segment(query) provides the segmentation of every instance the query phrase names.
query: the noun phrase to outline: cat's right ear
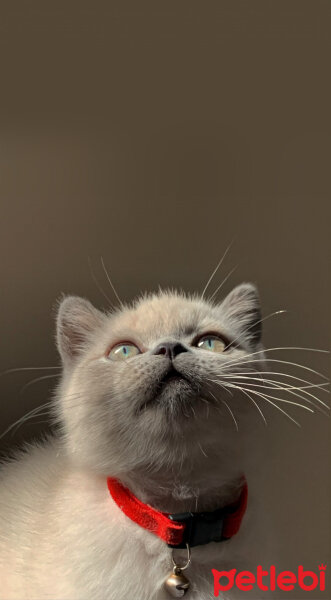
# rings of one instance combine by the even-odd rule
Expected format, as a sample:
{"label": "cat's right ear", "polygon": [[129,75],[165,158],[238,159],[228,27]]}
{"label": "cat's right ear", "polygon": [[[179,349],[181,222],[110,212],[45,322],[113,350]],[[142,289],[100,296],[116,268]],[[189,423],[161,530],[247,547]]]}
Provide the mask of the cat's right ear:
{"label": "cat's right ear", "polygon": [[79,297],[73,296],[68,296],[61,301],[59,306],[57,318],[57,346],[63,362],[64,366],[70,366],[87,347],[95,331],[101,326],[105,319],[105,315],[95,308],[89,301]]}

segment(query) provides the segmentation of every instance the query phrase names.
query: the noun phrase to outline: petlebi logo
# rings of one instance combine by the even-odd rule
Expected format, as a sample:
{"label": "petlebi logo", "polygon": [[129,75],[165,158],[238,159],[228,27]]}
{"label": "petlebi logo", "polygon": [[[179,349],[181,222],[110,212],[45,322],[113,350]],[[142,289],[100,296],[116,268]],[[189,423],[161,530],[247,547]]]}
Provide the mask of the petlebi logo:
{"label": "petlebi logo", "polygon": [[325,572],[327,567],[324,563],[318,566],[318,571],[305,570],[301,564],[296,572],[290,571],[285,571],[277,572],[275,565],[270,566],[269,570],[265,569],[260,565],[257,568],[256,573],[249,571],[241,571],[239,572],[235,569],[219,571],[215,569],[211,569],[214,579],[214,594],[216,598],[223,592],[236,588],[243,591],[249,591],[255,588],[265,591],[274,591],[278,590],[289,591],[296,589],[300,589],[306,591],[312,591],[316,589],[323,591],[325,590]]}

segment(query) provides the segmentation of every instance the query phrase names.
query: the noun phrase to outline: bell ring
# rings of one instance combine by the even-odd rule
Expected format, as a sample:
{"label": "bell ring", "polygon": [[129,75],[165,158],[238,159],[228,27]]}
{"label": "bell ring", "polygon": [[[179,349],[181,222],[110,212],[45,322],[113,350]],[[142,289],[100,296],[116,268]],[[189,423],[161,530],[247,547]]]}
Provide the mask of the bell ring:
{"label": "bell ring", "polygon": [[174,598],[182,598],[187,592],[190,586],[190,582],[189,581],[182,572],[184,570],[188,567],[191,561],[191,554],[189,546],[187,544],[188,558],[186,564],[180,567],[174,560],[172,555],[173,571],[168,577],[165,582],[165,587],[170,596]]}

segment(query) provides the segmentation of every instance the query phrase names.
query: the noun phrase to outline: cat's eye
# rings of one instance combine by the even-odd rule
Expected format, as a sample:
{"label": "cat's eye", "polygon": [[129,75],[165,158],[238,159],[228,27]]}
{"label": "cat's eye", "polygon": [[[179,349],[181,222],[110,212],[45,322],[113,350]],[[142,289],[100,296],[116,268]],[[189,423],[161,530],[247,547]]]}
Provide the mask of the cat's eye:
{"label": "cat's eye", "polygon": [[113,360],[119,361],[123,361],[131,358],[139,354],[140,354],[140,350],[135,344],[131,343],[121,343],[116,345],[112,348],[108,354],[108,357]]}
{"label": "cat's eye", "polygon": [[216,336],[208,335],[200,338],[195,344],[198,348],[212,352],[217,353],[222,353],[226,349],[226,345],[225,341]]}

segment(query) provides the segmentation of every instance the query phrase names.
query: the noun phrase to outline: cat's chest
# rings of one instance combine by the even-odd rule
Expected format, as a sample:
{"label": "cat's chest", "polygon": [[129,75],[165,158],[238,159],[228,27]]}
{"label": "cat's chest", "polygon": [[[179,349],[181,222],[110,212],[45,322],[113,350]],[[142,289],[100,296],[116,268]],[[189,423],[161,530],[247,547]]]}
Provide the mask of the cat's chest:
{"label": "cat's chest", "polygon": [[[0,598],[28,598],[32,600],[91,600],[123,600],[128,598],[138,600],[171,600],[164,583],[172,571],[171,551],[162,540],[131,521],[111,500],[101,480],[94,480],[70,473],[45,500],[42,510],[30,510],[16,527],[19,532],[19,539],[8,532],[4,552],[6,561],[10,544],[10,558],[14,561],[12,570],[4,572],[6,590],[13,590],[13,596],[7,593],[3,597],[0,585]],[[190,582],[190,588],[186,596],[187,600],[210,600],[214,598],[212,568],[233,568],[235,556],[242,543],[236,535],[229,543],[209,544],[192,549],[192,561],[185,573]],[[184,550],[182,554],[176,551],[176,560],[187,559]]]}
{"label": "cat's chest", "polygon": [[[91,535],[89,543],[85,545],[84,552],[80,563],[75,571],[75,584],[80,586],[83,594],[82,598],[92,597],[96,600],[115,600],[129,598],[156,600],[170,600],[170,596],[166,586],[166,581],[173,572],[172,555],[171,551],[164,542],[119,515],[119,522],[109,524],[99,537],[98,548]],[[192,551],[192,564],[184,572],[190,584],[189,590],[185,596],[188,600],[193,599],[210,600],[213,596],[212,562],[205,555],[202,562],[198,551]],[[177,554],[179,562],[185,561],[185,550]],[[93,570],[95,577],[90,577]]]}
{"label": "cat's chest", "polygon": [[[165,584],[173,569],[171,549],[159,538],[132,522],[109,500],[101,504],[97,509],[87,512],[67,529],[70,538],[65,547],[63,558],[65,562],[71,561],[72,567],[70,581],[73,597],[82,600],[93,598],[97,600],[119,600],[129,598],[140,600],[171,600]],[[184,596],[189,600],[210,600],[214,598],[213,589],[213,581],[211,569],[217,565],[217,555],[222,555],[221,545],[213,544],[214,550],[193,548],[192,553],[192,561],[185,574],[190,583],[189,592]],[[186,562],[186,550],[176,551],[176,560]]]}

